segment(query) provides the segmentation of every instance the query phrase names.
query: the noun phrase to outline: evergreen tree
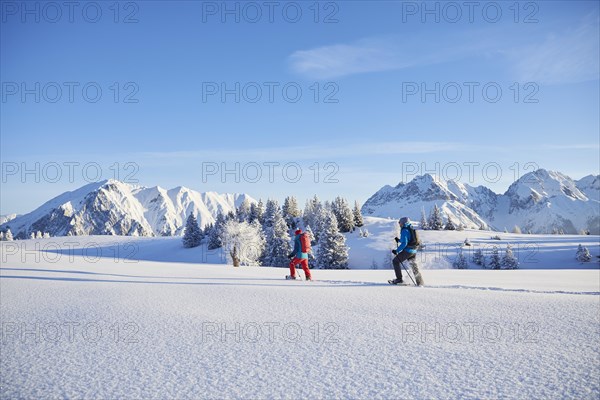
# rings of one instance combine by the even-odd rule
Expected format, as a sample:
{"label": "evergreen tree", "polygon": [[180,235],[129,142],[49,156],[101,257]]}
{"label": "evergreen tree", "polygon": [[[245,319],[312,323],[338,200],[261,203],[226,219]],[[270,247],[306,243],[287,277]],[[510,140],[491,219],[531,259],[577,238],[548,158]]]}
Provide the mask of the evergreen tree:
{"label": "evergreen tree", "polygon": [[479,229],[480,230],[486,230],[486,225],[483,223],[481,223]]}
{"label": "evergreen tree", "polygon": [[577,261],[582,262],[587,262],[591,261],[592,257],[587,247],[583,246],[579,243],[576,255],[576,257]]}
{"label": "evergreen tree", "polygon": [[501,260],[499,253],[499,249],[498,246],[493,246],[491,254],[490,259],[489,267],[492,269],[500,269],[502,265]]}
{"label": "evergreen tree", "polygon": [[7,229],[7,230],[4,235],[4,240],[7,241],[12,241],[14,240],[13,235],[10,229]]}
{"label": "evergreen tree", "polygon": [[443,226],[443,221],[440,210],[439,209],[435,203],[434,207],[431,212],[428,223],[429,229],[434,230],[442,230],[444,225]]}
{"label": "evergreen tree", "polygon": [[30,239],[35,239],[36,237],[35,232],[31,232],[30,237]]}
{"label": "evergreen tree", "polygon": [[338,228],[340,232],[351,232],[354,228],[354,216],[346,200],[339,196],[335,198],[335,199],[331,205],[331,209],[335,216],[338,222]]}
{"label": "evergreen tree", "polygon": [[429,225],[427,220],[424,207],[422,207],[421,213],[421,217],[419,227],[420,225],[420,229],[425,230],[429,229]]}
{"label": "evergreen tree", "polygon": [[246,198],[245,198],[240,205],[236,210],[236,218],[238,222],[244,222],[248,221],[250,217],[251,205],[248,199]]}
{"label": "evergreen tree", "polygon": [[517,234],[521,234],[522,232],[519,226],[517,225],[515,225],[513,229],[513,233]]}
{"label": "evergreen tree", "polygon": [[276,200],[268,200],[264,217],[263,229],[264,229],[266,241],[266,246],[263,258],[263,265],[269,266],[284,267],[288,265],[288,255],[291,251],[290,242],[287,225],[284,219],[280,208]]}
{"label": "evergreen tree", "polygon": [[257,221],[262,224],[263,223],[264,211],[264,206],[261,199],[259,199],[258,203],[252,203],[250,207],[250,212],[248,220],[248,222],[253,223],[251,222]]}
{"label": "evergreen tree", "polygon": [[364,224],[364,222],[361,211],[358,201],[355,201],[353,210],[354,224],[357,227],[362,227]]}
{"label": "evergreen tree", "polygon": [[201,232],[197,221],[192,211],[192,213],[188,216],[186,223],[184,234],[182,239],[184,248],[191,248],[199,246],[201,241]]}
{"label": "evergreen tree", "polygon": [[508,244],[506,248],[505,252],[502,258],[502,266],[506,269],[517,269],[519,264],[519,263],[512,250],[512,248],[510,244]]}
{"label": "evergreen tree", "polygon": [[50,238],[51,236],[49,232],[45,232],[43,235],[43,238]]}
{"label": "evergreen tree", "polygon": [[453,263],[453,267],[457,269],[467,269],[468,267],[467,260],[464,254],[462,248],[459,248],[457,256]]}
{"label": "evergreen tree", "polygon": [[482,268],[486,268],[486,262],[485,257],[483,253],[482,249],[478,249],[474,252],[473,256],[473,260],[474,264],[481,266]]}
{"label": "evergreen tree", "polygon": [[5,239],[4,234],[5,233],[0,231],[0,241],[4,241]]}
{"label": "evergreen tree", "polygon": [[38,239],[44,238],[43,237],[42,232],[38,230],[36,233],[36,234],[35,238]]}
{"label": "evergreen tree", "polygon": [[316,195],[311,199],[307,200],[305,208],[303,215],[303,219],[306,226],[310,226],[312,229],[315,238],[315,242],[318,243],[320,239],[320,233],[322,229],[325,212],[325,208]]}
{"label": "evergreen tree", "polygon": [[312,246],[316,244],[315,241],[315,237],[311,227],[309,226],[311,225],[307,225],[305,229],[305,232],[308,236],[310,240]]}
{"label": "evergreen tree", "polygon": [[445,230],[456,230],[456,227],[451,217],[448,214],[447,218],[447,222],[445,228]]}
{"label": "evergreen tree", "polygon": [[330,211],[326,211],[325,215],[324,222],[316,258],[318,267],[322,269],[348,269],[348,248],[345,243],[345,236],[338,231],[338,223],[334,214]]}
{"label": "evergreen tree", "polygon": [[207,246],[208,250],[213,250],[219,248],[223,246],[223,242],[222,238],[224,225],[226,221],[226,217],[219,211],[215,222],[210,230],[208,234],[208,242]]}
{"label": "evergreen tree", "polygon": [[282,210],[283,216],[289,228],[294,228],[297,224],[297,218],[300,217],[301,213],[298,207],[297,201],[294,196],[289,196],[285,198]]}

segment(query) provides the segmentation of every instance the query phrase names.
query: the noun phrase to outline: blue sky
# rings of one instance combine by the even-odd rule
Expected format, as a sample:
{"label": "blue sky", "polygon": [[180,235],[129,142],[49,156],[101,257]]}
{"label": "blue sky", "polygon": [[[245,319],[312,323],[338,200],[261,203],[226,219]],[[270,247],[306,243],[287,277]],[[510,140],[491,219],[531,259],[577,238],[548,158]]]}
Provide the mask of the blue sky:
{"label": "blue sky", "polygon": [[[118,3],[118,16],[113,2],[83,2],[71,12],[64,6],[58,10],[39,2],[7,2],[2,0],[0,138],[3,173],[0,213],[26,213],[62,191],[75,189],[90,180],[116,177],[148,186],[187,186],[200,191],[245,192],[257,198],[296,196],[302,201],[315,193],[325,199],[340,195],[363,202],[381,186],[412,178],[415,173],[434,172],[472,184],[484,184],[502,193],[514,179],[537,167],[561,171],[577,179],[599,171],[599,5],[594,1],[506,2],[480,2],[471,12],[461,4],[381,1],[307,2],[276,2],[271,17],[266,2],[176,2],[147,1]],[[439,20],[426,10],[439,8]],[[222,88],[230,91],[222,99]]]}

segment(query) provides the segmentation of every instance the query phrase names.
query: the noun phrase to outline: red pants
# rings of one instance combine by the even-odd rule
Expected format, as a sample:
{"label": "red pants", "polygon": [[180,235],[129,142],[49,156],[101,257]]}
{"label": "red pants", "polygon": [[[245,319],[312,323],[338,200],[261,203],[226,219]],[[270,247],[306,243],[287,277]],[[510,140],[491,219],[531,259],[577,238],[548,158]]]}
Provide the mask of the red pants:
{"label": "red pants", "polygon": [[295,266],[299,264],[301,265],[307,279],[311,279],[311,274],[310,270],[308,266],[308,259],[303,259],[294,257],[290,263],[289,265],[290,269],[290,273],[292,277],[296,277],[296,270]]}

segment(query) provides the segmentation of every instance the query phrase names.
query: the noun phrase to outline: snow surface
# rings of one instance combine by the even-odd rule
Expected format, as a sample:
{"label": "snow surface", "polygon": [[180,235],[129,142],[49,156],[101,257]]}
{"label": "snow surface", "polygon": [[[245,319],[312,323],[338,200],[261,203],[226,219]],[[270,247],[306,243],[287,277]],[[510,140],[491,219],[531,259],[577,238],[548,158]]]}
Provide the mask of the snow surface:
{"label": "snow surface", "polygon": [[[480,270],[422,270],[427,287],[395,287],[384,283],[393,276],[392,270],[314,270],[315,282],[283,280],[286,269],[191,263],[205,252],[202,248],[182,249],[180,238],[144,238],[93,236],[1,242],[0,297],[1,340],[0,398],[153,398],[358,398],[362,399],[447,398],[492,398],[597,399],[600,395],[600,341],[600,269],[526,270],[496,271]],[[383,231],[387,222],[377,219],[368,225],[380,224]],[[546,236],[565,244],[568,238]],[[206,261],[218,256],[204,254]],[[378,243],[373,234],[371,245]]]}

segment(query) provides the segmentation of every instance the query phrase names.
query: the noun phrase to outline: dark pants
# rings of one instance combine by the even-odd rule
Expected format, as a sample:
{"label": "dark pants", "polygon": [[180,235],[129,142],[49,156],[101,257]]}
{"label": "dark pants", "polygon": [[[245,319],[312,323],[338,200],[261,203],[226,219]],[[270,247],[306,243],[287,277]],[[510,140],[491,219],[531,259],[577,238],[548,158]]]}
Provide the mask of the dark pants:
{"label": "dark pants", "polygon": [[392,261],[397,279],[401,280],[402,278],[402,268],[400,264],[402,262],[413,259],[416,257],[416,253],[408,253],[407,251],[403,251],[396,255]]}

